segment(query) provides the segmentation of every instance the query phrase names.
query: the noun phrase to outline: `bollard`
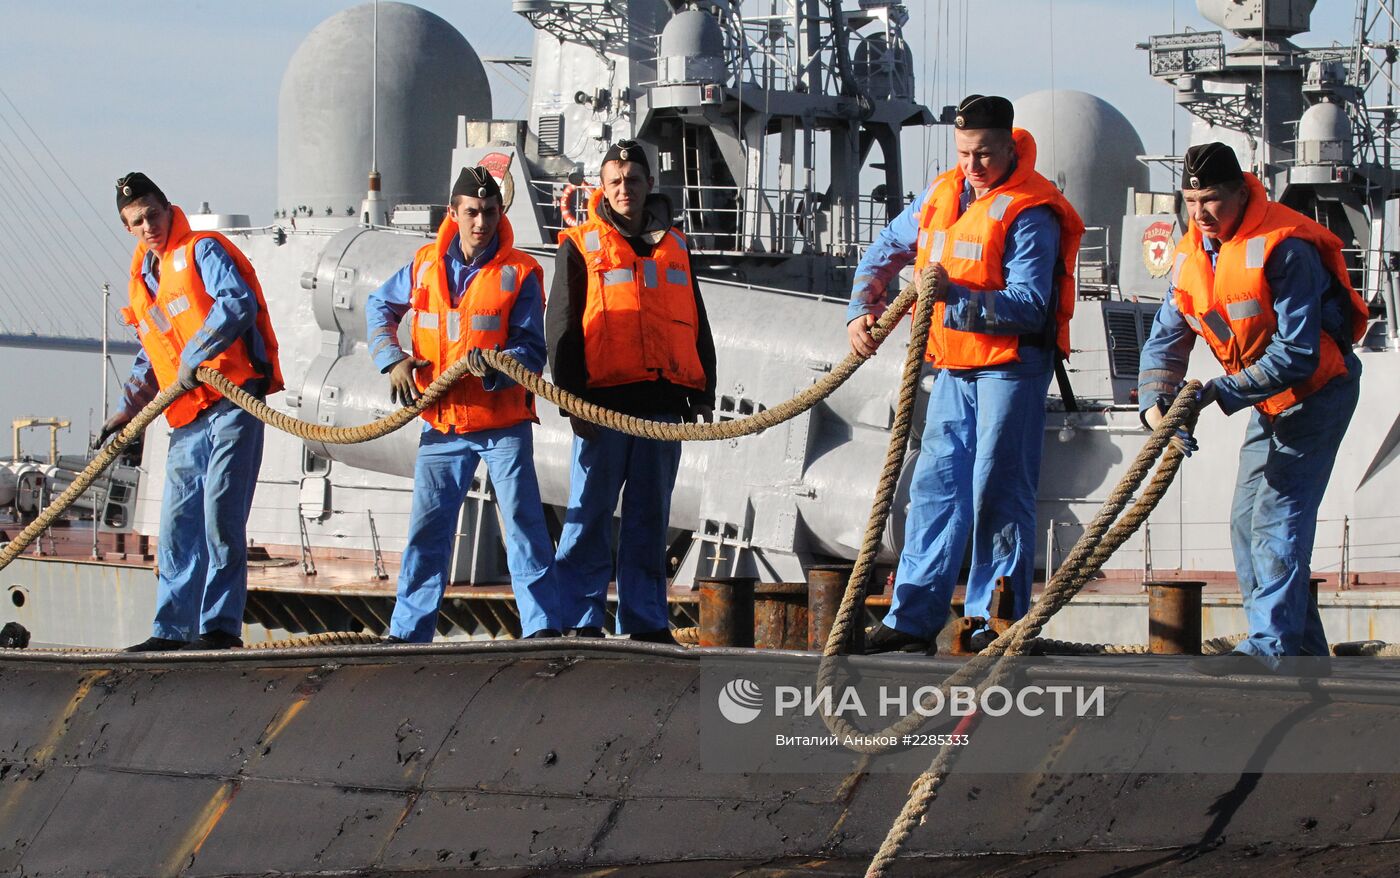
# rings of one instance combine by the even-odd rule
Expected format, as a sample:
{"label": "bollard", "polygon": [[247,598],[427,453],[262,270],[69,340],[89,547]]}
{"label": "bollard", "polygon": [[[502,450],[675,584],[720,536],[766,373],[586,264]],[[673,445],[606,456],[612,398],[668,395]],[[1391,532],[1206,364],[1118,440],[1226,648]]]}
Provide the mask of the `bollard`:
{"label": "bollard", "polygon": [[[807,571],[808,626],[807,635],[807,649],[819,652],[824,650],[828,635],[838,613],[853,566],[848,564],[815,565]],[[863,629],[863,623],[854,625],[852,629]]]}
{"label": "bollard", "polygon": [[754,578],[749,577],[698,579],[699,591],[700,623],[698,645],[702,647],[754,647]]}
{"label": "bollard", "polygon": [[1148,594],[1148,649],[1151,654],[1178,655],[1201,655],[1201,613],[1202,593],[1205,583],[1200,581],[1150,581],[1145,584]]}
{"label": "bollard", "polygon": [[1016,622],[1015,607],[1015,595],[1008,577],[999,577],[991,599],[989,627],[999,635]]}
{"label": "bollard", "polygon": [[972,617],[962,616],[954,620],[953,634],[950,640],[948,654],[955,656],[969,656],[976,655],[979,651],[972,642],[972,635],[977,631],[989,626],[988,619],[981,617]]}
{"label": "bollard", "polygon": [[761,649],[777,649],[804,650],[807,646],[809,624],[807,587],[806,583],[763,583],[754,587],[754,646]]}

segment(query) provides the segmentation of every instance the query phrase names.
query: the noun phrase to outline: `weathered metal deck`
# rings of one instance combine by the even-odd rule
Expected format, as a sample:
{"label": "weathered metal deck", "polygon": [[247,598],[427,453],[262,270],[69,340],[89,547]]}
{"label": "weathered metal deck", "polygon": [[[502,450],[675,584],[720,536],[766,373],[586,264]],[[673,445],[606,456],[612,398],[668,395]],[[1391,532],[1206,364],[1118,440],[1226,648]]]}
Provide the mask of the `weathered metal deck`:
{"label": "weathered metal deck", "polygon": [[[743,771],[715,764],[702,730],[715,715],[714,693],[701,682],[717,663],[755,661],[753,650],[692,650],[616,642],[489,642],[140,656],[20,652],[0,653],[0,876],[398,875],[539,874],[701,875],[846,875],[875,850],[906,796],[910,773],[869,773],[841,797],[842,773]],[[1065,752],[1047,752],[1035,773],[954,773],[905,850],[923,859],[902,874],[1237,874],[1249,864],[1306,862],[1309,873],[1394,873],[1400,849],[1400,788],[1386,772],[1177,774],[1127,769],[1105,774],[1057,771]],[[1299,717],[1293,701],[1344,751],[1393,754],[1400,689],[1370,675],[1336,670],[1328,680],[1268,682],[1284,727]],[[1192,674],[1148,674],[1119,662],[1116,704],[1144,712],[1143,734],[1158,741],[1190,733],[1199,717],[1229,718],[1241,699],[1240,681],[1215,681]],[[761,662],[778,677],[810,681],[816,657],[769,651]],[[888,661],[883,666],[936,681],[956,666],[948,660]],[[1245,768],[1258,765],[1259,750],[1287,746],[1241,729]],[[1069,745],[1088,734],[1070,721],[1054,721],[1047,732]]]}

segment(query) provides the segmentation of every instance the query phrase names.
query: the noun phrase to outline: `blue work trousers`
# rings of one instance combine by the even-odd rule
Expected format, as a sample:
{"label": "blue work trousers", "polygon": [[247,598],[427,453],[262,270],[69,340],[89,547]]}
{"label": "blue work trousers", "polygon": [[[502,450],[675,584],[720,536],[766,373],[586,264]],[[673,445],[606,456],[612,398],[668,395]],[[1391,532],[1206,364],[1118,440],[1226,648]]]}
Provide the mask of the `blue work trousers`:
{"label": "blue work trousers", "polygon": [[616,556],[616,578],[618,598],[617,633],[628,634],[669,629],[666,549],[671,497],[679,467],[681,443],[637,438],[600,427],[594,439],[574,438],[570,501],[556,559],[556,569],[566,606],[573,607],[566,615],[569,627],[606,626],[607,587],[614,572],[612,520],[621,493],[621,519]]}
{"label": "blue work trousers", "polygon": [[1036,501],[1050,372],[1017,373],[994,369],[939,371],[928,402],[927,418],[910,488],[910,504],[891,606],[883,624],[911,635],[933,640],[947,621],[953,591],[971,533],[971,563],[966,592],[965,615],[986,617],[998,577],[1008,577],[1014,589],[1016,617],[1023,616],[1029,607],[1035,550]]}
{"label": "blue work trousers", "polygon": [[415,467],[411,519],[397,587],[397,597],[389,633],[408,642],[430,642],[433,638],[441,602],[448,579],[456,524],[479,460],[484,460],[498,507],[502,514],[508,566],[524,637],[540,629],[560,627],[559,606],[552,569],[553,547],[547,528],[534,465],[532,423],[524,422],[509,427],[461,434],[440,432],[427,426],[421,433]]}
{"label": "blue work trousers", "polygon": [[1329,655],[1329,650],[1318,610],[1311,600],[1309,582],[1318,511],[1343,437],[1359,399],[1360,362],[1354,356],[1347,357],[1348,375],[1335,380],[1273,418],[1253,410],[1241,452],[1231,516],[1231,537],[1235,566],[1249,628],[1249,638],[1236,647],[1237,651],[1264,656]]}
{"label": "blue work trousers", "polygon": [[200,413],[194,421],[171,431],[158,546],[158,590],[153,635],[161,638],[190,641],[202,634],[217,631],[240,637],[247,591],[247,554],[246,525],[262,458],[264,427],[260,421],[227,400],[221,400]]}

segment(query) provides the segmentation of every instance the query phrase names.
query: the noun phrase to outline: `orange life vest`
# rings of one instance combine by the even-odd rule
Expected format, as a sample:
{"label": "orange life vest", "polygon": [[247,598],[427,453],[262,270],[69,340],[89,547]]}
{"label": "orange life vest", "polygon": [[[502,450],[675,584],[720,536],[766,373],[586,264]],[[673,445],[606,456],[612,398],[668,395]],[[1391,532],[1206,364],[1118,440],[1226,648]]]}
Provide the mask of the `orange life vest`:
{"label": "orange life vest", "polygon": [[598,388],[664,379],[674,384],[703,391],[707,378],[698,353],[699,324],[686,239],[678,229],[668,229],[649,257],[640,258],[616,228],[600,217],[599,208],[604,192],[599,187],[589,199],[589,221],[560,232],[560,243],[571,239],[584,258],[589,275],[583,322],[588,387]]}
{"label": "orange life vest", "polygon": [[[931,262],[942,262],[951,281],[976,293],[998,291],[1005,288],[1004,258],[1006,235],[1013,221],[1027,208],[1045,205],[1054,210],[1060,224],[1059,253],[1053,280],[1055,287],[1055,343],[1063,357],[1069,356],[1069,323],[1075,306],[1075,263],[1084,225],[1077,213],[1054,184],[1035,171],[1036,145],[1029,131],[1013,129],[1013,141],[1017,155],[1017,166],[1004,183],[971,202],[959,217],[959,201],[966,179],[959,165],[941,175],[933,183],[921,214],[915,269],[920,270]],[[944,324],[946,305],[940,301],[935,306],[926,358],[938,368],[977,368],[1019,361],[1020,336],[950,330]]]}
{"label": "orange life vest", "polygon": [[[1202,243],[1202,234],[1193,221],[1176,248],[1172,281],[1176,306],[1190,327],[1205,339],[1228,374],[1239,373],[1262,357],[1278,327],[1265,267],[1275,247],[1286,238],[1298,238],[1315,246],[1325,268],[1347,290],[1352,342],[1360,341],[1365,331],[1369,310],[1351,283],[1341,251],[1341,241],[1324,227],[1300,213],[1269,200],[1258,178],[1246,173],[1249,199],[1239,226],[1229,241],[1221,241],[1214,268]],[[1347,374],[1343,352],[1328,332],[1321,333],[1318,366],[1310,377],[1255,406],[1268,416],[1281,413],[1338,376]]]}
{"label": "orange life vest", "polygon": [[[495,256],[475,273],[456,305],[452,305],[446,261],[448,248],[460,229],[450,213],[440,225],[436,241],[419,248],[412,263],[414,286],[411,296],[413,356],[432,364],[414,374],[418,388],[424,391],[435,378],[475,348],[492,349],[507,344],[511,312],[525,279],[533,274],[543,293],[543,271],[534,258],[513,248],[513,232],[508,219],[502,217],[497,235],[499,244]],[[420,416],[439,431],[461,433],[501,428],[536,419],[532,395],[516,383],[494,391],[486,391],[482,379],[467,374]]]}
{"label": "orange life vest", "polygon": [[[264,374],[252,362],[244,340],[238,338],[219,355],[202,363],[241,387],[256,377],[267,380],[266,394],[273,394],[284,387],[278,356],[278,345],[260,284],[251,263],[228,238],[214,231],[193,232],[181,207],[171,205],[171,225],[165,250],[159,254],[159,278],[157,291],[153,299],[141,273],[148,249],[144,242],[137,245],[130,265],[129,306],[120,310],[124,321],[136,328],[161,390],[176,382],[183,348],[202,328],[214,304],[198,269],[195,252],[198,241],[211,237],[225,249],[243,279],[256,295],[258,309],[254,329],[260,334],[268,361],[264,366],[271,374]],[[164,411],[171,428],[186,425],[223,396],[203,383],[182,396]]]}

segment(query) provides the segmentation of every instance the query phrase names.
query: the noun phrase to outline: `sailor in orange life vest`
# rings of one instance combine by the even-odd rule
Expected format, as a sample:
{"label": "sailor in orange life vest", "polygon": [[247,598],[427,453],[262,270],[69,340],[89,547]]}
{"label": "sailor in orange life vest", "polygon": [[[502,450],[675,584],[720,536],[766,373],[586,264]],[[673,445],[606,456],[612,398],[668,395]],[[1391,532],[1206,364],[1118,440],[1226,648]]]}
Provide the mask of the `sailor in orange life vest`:
{"label": "sailor in orange life vest", "polygon": [[[1203,406],[1214,402],[1228,415],[1254,405],[1241,453],[1231,516],[1231,537],[1236,571],[1249,624],[1249,636],[1234,652],[1263,657],[1329,654],[1318,610],[1309,599],[1310,563],[1318,511],[1339,446],[1358,401],[1361,365],[1351,348],[1364,334],[1368,311],[1350,283],[1338,238],[1314,221],[1269,199],[1257,177],[1243,173],[1233,149],[1219,142],[1190,147],[1186,154],[1182,190],[1191,226],[1176,248],[1171,290],[1160,307],[1140,358],[1139,399],[1144,425],[1155,429],[1182,381],[1196,337],[1203,337],[1228,374],[1205,383],[1199,397]],[[1195,442],[1181,435],[1176,440],[1193,450]]]}
{"label": "sailor in orange life vest", "polygon": [[[851,350],[865,357],[876,353],[869,328],[886,307],[888,287],[905,265],[914,262],[915,280],[937,297],[926,357],[938,371],[928,401],[927,418],[910,485],[910,503],[890,611],[867,639],[866,652],[935,651],[935,639],[945,624],[970,533],[972,546],[964,615],[986,618],[994,585],[1004,575],[1012,585],[1017,618],[1028,610],[1033,573],[1037,492],[1048,386],[1057,355],[1068,356],[1068,325],[1074,302],[1073,267],[1084,224],[1058,189],[1035,170],[1036,146],[1029,132],[1012,128],[1013,106],[1003,97],[971,95],[958,106],[954,136],[958,162],[880,233],[859,264],[847,316]],[[992,633],[986,628],[973,633],[975,644],[987,641]]]}
{"label": "sailor in orange life vest", "polygon": [[[671,421],[712,419],[715,383],[715,352],[705,309],[693,275],[685,236],[673,226],[670,200],[651,192],[654,183],[644,149],[634,141],[619,141],[605,152],[600,186],[590,198],[588,221],[561,233],[551,294],[547,329],[552,379],[561,387],[599,405],[636,416]],[[636,640],[672,643],[666,595],[668,578],[666,540],[671,497],[681,457],[681,443],[634,438],[572,417],[574,438],[570,501],[557,555],[557,572],[566,607],[566,623],[580,636],[603,636],[607,588],[614,571],[612,517],[622,493],[621,522],[615,567],[618,598],[617,631]]]}
{"label": "sailor in orange life vest", "polygon": [[[553,572],[553,545],[548,533],[533,460],[534,397],[509,378],[487,367],[479,351],[484,348],[500,349],[537,373],[544,365],[542,269],[531,256],[514,248],[512,227],[504,215],[500,185],[485,168],[463,168],[452,189],[449,210],[434,241],[420,248],[414,258],[367,299],[366,312],[370,353],[381,370],[390,374],[390,398],[404,405],[412,404],[436,377],[464,356],[470,356],[470,373],[424,412],[415,469],[411,516],[388,642],[430,642],[433,638],[452,553],[452,532],[479,460],[484,460],[505,525],[507,561],[524,637],[559,637],[561,624]],[[412,313],[412,356],[401,350],[397,338],[400,321]]]}
{"label": "sailor in orange life vest", "polygon": [[95,446],[127,424],[159,392],[175,384],[188,391],[164,411],[171,428],[158,544],[158,592],[152,637],[128,650],[220,649],[240,646],[247,584],[246,526],[262,457],[264,425],[194,377],[199,366],[212,368],[260,399],[283,388],[275,338],[260,285],[251,264],[230,240],[213,231],[192,232],[185,216],[145,174],[132,172],[117,182],[117,207],[127,229],[138,240],[130,267],[129,306],[121,311],[126,322],[136,328],[143,348],[123,389],[121,409],[104,424]]}

